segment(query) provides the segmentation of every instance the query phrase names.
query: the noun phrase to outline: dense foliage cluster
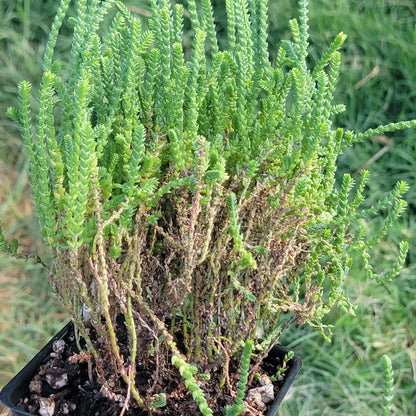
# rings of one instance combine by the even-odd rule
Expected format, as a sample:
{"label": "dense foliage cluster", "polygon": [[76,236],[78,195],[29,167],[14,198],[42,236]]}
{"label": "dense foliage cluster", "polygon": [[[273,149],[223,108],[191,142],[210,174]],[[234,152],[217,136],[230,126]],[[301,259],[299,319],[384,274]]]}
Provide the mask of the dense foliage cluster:
{"label": "dense foliage cluster", "polygon": [[[353,307],[342,291],[354,253],[358,253],[369,276],[378,280],[392,279],[405,260],[407,245],[402,243],[397,264],[382,278],[375,274],[369,262],[370,252],[406,207],[401,197],[408,187],[403,182],[372,208],[361,208],[369,172],[363,171],[357,185],[348,173],[337,186],[335,179],[337,157],[349,146],[376,134],[416,126],[415,122],[395,123],[359,134],[333,127],[331,118],[344,108],[332,103],[341,59],[339,50],[346,37],[340,33],[312,69],[308,64],[308,1],[299,0],[299,19],[290,21],[292,41],[283,41],[275,54],[267,45],[267,0],[226,0],[228,48],[219,49],[210,0],[188,0],[186,6],[165,0],[150,0],[152,14],[147,27],[119,1],[77,0],[76,15],[69,18],[73,26],[72,54],[66,71],[54,57],[54,48],[71,0],[62,0],[47,44],[36,116],[32,121],[31,85],[25,81],[19,85],[20,107],[9,111],[20,127],[29,156],[33,193],[44,237],[53,253],[51,280],[58,296],[66,306],[96,363],[98,376],[104,387],[116,373],[125,381],[138,405],[147,408],[157,401],[138,392],[136,385],[137,361],[146,339],[146,352],[156,361],[154,383],[167,365],[176,367],[203,414],[211,414],[211,406],[196,379],[197,372],[223,371],[219,394],[225,389],[229,358],[239,356],[247,342],[254,342],[253,361],[260,361],[288,325],[307,323],[330,335],[323,317],[336,305],[352,313]],[[376,237],[367,241],[360,220],[387,211],[386,222]],[[192,37],[191,52],[183,44],[184,15],[190,21]],[[122,349],[117,335],[121,321],[127,327],[129,351]],[[2,250],[17,255],[17,248],[0,234]],[[108,31],[102,31],[104,19],[117,8]],[[238,415],[242,403],[237,403],[226,411]]]}

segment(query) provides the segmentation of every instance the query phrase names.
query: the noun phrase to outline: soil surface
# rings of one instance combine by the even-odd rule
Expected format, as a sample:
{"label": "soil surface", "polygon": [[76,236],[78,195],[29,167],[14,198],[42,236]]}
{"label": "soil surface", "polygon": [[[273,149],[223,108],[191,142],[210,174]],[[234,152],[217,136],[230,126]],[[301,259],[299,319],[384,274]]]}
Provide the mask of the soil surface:
{"label": "soil surface", "polygon": [[[170,385],[162,385],[160,391],[166,392],[167,402],[163,408],[148,412],[135,407],[134,400],[130,400],[129,409],[123,409],[124,400],[126,393],[122,388],[123,383],[117,383],[110,394],[104,390],[97,382],[91,359],[87,353],[80,354],[75,341],[74,333],[71,329],[64,339],[55,341],[53,345],[53,350],[30,382],[29,389],[18,404],[18,408],[31,414],[42,416],[150,416],[160,415],[169,416],[197,416],[201,414],[191,395],[186,388],[181,378],[172,371]],[[272,385],[266,374],[276,374],[276,368],[266,362],[262,369],[264,375],[249,387],[246,399],[247,409],[241,416],[258,416],[265,415],[276,393],[279,389],[279,382]],[[142,380],[142,385],[138,383],[138,388],[144,391],[149,387],[149,374],[152,374],[152,369],[138,368],[136,381]],[[233,396],[218,398],[216,402],[216,407],[213,411],[215,416],[222,416],[224,406],[234,402]],[[216,397],[217,393],[214,388],[219,384],[211,381],[198,380],[200,385],[209,397]],[[228,380],[236,392],[238,384],[238,376],[233,380]],[[239,362],[230,363],[230,373],[233,374],[232,367],[238,368]]]}

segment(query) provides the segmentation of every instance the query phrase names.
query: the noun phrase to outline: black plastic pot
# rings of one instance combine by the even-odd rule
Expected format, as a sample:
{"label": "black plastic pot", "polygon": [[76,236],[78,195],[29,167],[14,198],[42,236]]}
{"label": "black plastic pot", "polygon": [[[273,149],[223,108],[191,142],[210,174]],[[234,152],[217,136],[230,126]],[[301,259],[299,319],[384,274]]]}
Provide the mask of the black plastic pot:
{"label": "black plastic pot", "polygon": [[[285,374],[283,382],[278,391],[274,401],[267,414],[267,416],[278,416],[278,410],[291,385],[292,385],[297,375],[301,368],[302,364],[301,358],[295,354],[293,358],[287,363],[288,368]],[[277,366],[278,364],[282,362],[286,355],[290,350],[282,346],[278,345],[273,347],[268,356],[266,360],[273,363]]]}
{"label": "black plastic pot", "polygon": [[[73,325],[71,321],[43,347],[36,355],[0,392],[0,400],[5,406],[11,410],[12,416],[35,416],[17,408],[17,404],[22,396],[27,393],[29,383],[38,370],[40,366],[47,361],[52,350],[52,345],[55,340],[62,339],[73,329]],[[293,382],[302,365],[301,359],[296,354],[288,363],[288,367],[282,384],[272,405],[266,416],[277,416],[277,412],[279,407],[289,388]],[[276,346],[270,352],[267,358],[267,362],[275,363],[276,367],[282,362],[289,350],[281,346]]]}
{"label": "black plastic pot", "polygon": [[50,353],[52,352],[52,345],[55,340],[63,339],[73,328],[72,322],[70,322],[62,328],[32,359],[0,392],[0,400],[5,406],[11,410],[13,416],[23,415],[26,416],[34,416],[29,413],[18,409],[16,406],[20,399],[28,390],[29,383],[38,370],[40,366],[46,362],[50,357]]}

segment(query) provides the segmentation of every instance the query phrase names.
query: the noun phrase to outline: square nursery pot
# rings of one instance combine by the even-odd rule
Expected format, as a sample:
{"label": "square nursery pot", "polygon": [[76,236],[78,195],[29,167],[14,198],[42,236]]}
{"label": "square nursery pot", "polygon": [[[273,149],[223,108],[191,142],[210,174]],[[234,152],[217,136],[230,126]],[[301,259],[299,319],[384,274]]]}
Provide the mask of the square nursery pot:
{"label": "square nursery pot", "polygon": [[[73,325],[70,321],[66,326],[61,329],[35,356],[0,392],[0,401],[11,411],[10,416],[38,416],[22,410],[17,407],[20,398],[25,396],[28,392],[30,382],[39,369],[39,367],[50,359],[50,355],[53,351],[52,347],[54,342],[57,340],[65,339],[73,329]],[[302,365],[301,359],[295,354],[293,358],[288,361],[284,378],[281,382],[280,387],[273,402],[269,408],[267,416],[277,416],[278,408],[299,371]],[[273,365],[277,368],[289,351],[287,348],[278,345],[271,350],[265,362]],[[78,415],[77,411],[68,415]],[[89,416],[86,413],[81,416]]]}

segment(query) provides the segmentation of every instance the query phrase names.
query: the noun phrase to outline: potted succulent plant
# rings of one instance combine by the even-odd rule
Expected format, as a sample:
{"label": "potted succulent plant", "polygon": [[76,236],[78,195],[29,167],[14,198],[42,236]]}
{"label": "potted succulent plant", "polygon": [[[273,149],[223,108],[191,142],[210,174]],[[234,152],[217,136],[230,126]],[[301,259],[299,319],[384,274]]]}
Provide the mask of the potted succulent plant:
{"label": "potted succulent plant", "polygon": [[[283,41],[278,49],[269,51],[267,40],[267,0],[226,0],[228,47],[220,50],[210,0],[188,0],[185,6],[165,0],[150,0],[152,16],[144,23],[119,1],[78,0],[70,23],[74,26],[71,59],[63,65],[54,56],[54,48],[71,0],[61,0],[46,48],[36,116],[32,118],[31,84],[23,81],[19,87],[20,106],[8,111],[20,127],[30,161],[31,186],[42,233],[52,252],[49,277],[52,287],[71,316],[75,330],[68,326],[47,348],[48,359],[27,386],[38,402],[22,401],[22,414],[88,414],[75,406],[73,392],[68,389],[68,376],[81,382],[81,367],[87,370],[77,392],[95,415],[94,405],[106,399],[106,414],[222,415],[266,414],[268,407],[256,388],[276,392],[271,381],[279,379],[287,366],[299,370],[299,362],[285,352],[280,358],[281,368],[268,373],[268,355],[285,329],[294,324],[309,324],[330,337],[330,324],[323,319],[335,306],[352,313],[353,307],[342,289],[353,259],[359,258],[371,278],[387,281],[397,273],[406,257],[407,245],[402,242],[396,266],[382,278],[373,273],[368,254],[405,208],[403,182],[376,205],[363,209],[364,190],[370,174],[363,171],[357,185],[348,173],[336,184],[336,158],[349,146],[377,134],[416,126],[416,121],[396,123],[359,133],[334,128],[330,119],[345,108],[331,103],[340,65],[340,49],[346,37],[340,33],[312,69],[308,63],[308,1],[299,0],[299,19],[290,21],[293,40]],[[367,241],[359,220],[378,214],[387,207],[392,207],[378,236]],[[0,248],[10,255],[21,257],[15,240],[7,241],[0,232]],[[193,38],[190,52],[183,44],[184,18]],[[57,363],[65,355],[70,364]]]}

